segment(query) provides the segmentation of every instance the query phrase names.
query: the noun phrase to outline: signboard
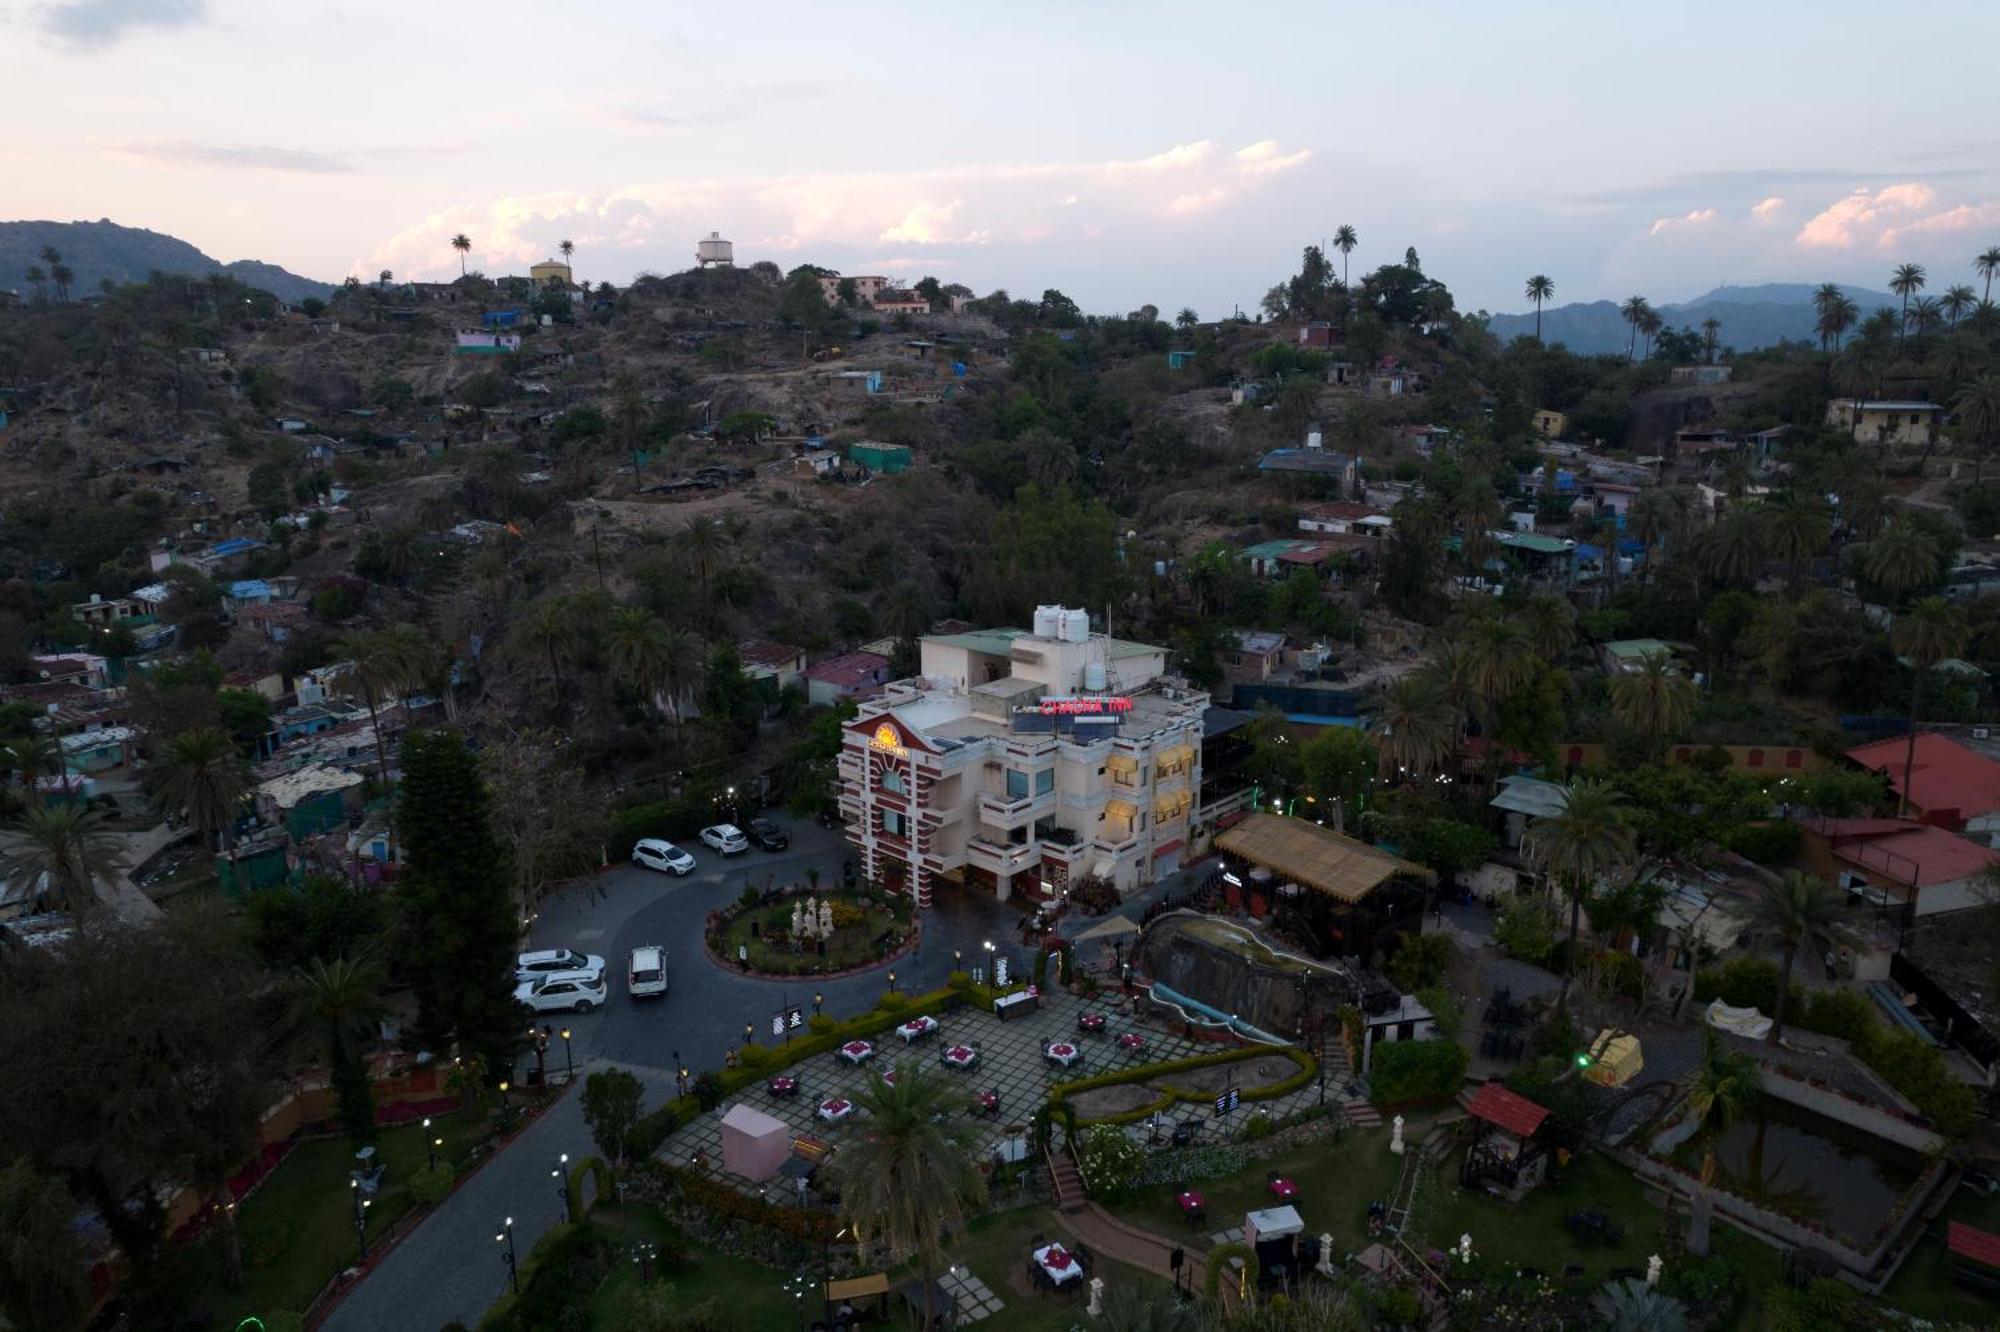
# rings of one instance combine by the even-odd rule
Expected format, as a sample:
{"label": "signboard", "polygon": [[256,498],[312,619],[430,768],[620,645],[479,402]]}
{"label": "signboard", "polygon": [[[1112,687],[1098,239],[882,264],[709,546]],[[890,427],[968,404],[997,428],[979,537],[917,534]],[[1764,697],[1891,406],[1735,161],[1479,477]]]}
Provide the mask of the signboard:
{"label": "signboard", "polygon": [[1132,698],[1125,696],[1089,696],[1085,697],[1048,697],[1031,704],[1013,709],[1018,714],[1053,716],[1083,716],[1120,715],[1131,712],[1133,708]]}
{"label": "signboard", "polygon": [[1235,1088],[1231,1088],[1215,1096],[1214,1104],[1214,1114],[1218,1117],[1225,1116],[1238,1108],[1240,1104],[1240,1090]]}
{"label": "signboard", "polygon": [[903,744],[901,736],[894,724],[885,719],[873,732],[869,741],[870,748],[900,758],[907,757],[907,750]]}
{"label": "signboard", "polygon": [[798,1006],[792,1006],[773,1013],[770,1022],[770,1029],[773,1036],[788,1039],[790,1031],[796,1030],[804,1024],[802,1008]]}
{"label": "signboard", "polygon": [[1005,988],[1009,983],[1009,972],[1008,961],[1003,955],[995,958],[994,974],[996,988]]}
{"label": "signboard", "polygon": [[774,1037],[783,1037],[786,1033],[785,1015],[781,1012],[773,1014],[771,1021],[771,1032]]}

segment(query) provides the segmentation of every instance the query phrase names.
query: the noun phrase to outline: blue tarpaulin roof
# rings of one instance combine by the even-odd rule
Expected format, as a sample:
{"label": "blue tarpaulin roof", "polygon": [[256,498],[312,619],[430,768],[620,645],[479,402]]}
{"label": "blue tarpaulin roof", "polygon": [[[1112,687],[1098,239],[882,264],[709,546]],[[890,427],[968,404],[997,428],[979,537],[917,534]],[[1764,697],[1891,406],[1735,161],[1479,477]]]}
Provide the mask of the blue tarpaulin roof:
{"label": "blue tarpaulin roof", "polygon": [[265,542],[256,539],[239,537],[225,540],[217,543],[206,552],[211,556],[222,557],[245,553],[265,547]]}

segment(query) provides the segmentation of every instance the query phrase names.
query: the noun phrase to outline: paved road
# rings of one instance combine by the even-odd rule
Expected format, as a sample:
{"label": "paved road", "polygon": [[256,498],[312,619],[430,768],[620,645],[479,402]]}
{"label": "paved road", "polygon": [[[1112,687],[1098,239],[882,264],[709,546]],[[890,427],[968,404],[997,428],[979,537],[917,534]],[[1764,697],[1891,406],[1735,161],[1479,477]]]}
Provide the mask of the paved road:
{"label": "paved road", "polygon": [[[600,1013],[544,1020],[573,1032],[569,1056],[579,1073],[617,1063],[646,1081],[648,1109],[672,1095],[675,1055],[694,1072],[718,1068],[749,1022],[767,1042],[769,1017],[784,999],[811,1005],[812,983],[763,981],[726,970],[707,961],[701,943],[706,912],[738,898],[746,884],[805,882],[807,866],[818,866],[822,884],[837,884],[848,849],[837,833],[781,819],[792,836],[792,849],[775,855],[753,851],[726,859],[694,846],[701,868],[683,879],[623,865],[547,900],[531,934],[534,947],[570,946],[605,956],[612,978],[610,1002]],[[557,1155],[593,1152],[576,1093],[564,1097],[421,1224],[343,1302],[325,1326],[330,1332],[431,1332],[456,1318],[472,1326],[506,1287],[494,1235],[505,1216],[513,1216],[516,1246],[524,1258],[538,1237],[562,1218],[562,1202],[549,1172]],[[940,987],[953,967],[955,948],[973,965],[988,938],[1020,962],[1019,912],[982,896],[946,890],[924,917],[923,941],[916,954],[895,963],[899,989],[919,991]],[[624,992],[624,964],[630,947],[659,943],[669,948],[670,994],[662,1001],[633,1001]],[[820,983],[827,1013],[846,1016],[874,1006],[886,984],[884,969]],[[559,1038],[548,1052],[550,1074],[559,1080],[566,1056]]]}

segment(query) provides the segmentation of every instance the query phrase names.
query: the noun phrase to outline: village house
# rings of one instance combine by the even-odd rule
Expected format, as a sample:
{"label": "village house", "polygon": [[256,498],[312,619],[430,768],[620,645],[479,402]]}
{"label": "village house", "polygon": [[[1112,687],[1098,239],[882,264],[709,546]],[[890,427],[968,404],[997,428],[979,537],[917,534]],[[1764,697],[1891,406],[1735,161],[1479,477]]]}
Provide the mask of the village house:
{"label": "village house", "polygon": [[772,682],[774,689],[781,690],[798,682],[806,671],[806,655],[804,649],[767,639],[748,639],[738,644],[738,654],[744,674],[753,680],[767,680]]}
{"label": "village house", "polygon": [[927,314],[931,311],[928,299],[916,292],[904,289],[885,289],[877,294],[871,304],[876,311],[887,314]]}
{"label": "village house", "polygon": [[1816,818],[1801,820],[1800,862],[1809,870],[1873,905],[1919,917],[1983,906],[1987,898],[1981,887],[2000,860],[1999,852],[1932,823],[1900,818]]}
{"label": "village house", "polygon": [[1544,408],[1534,411],[1532,418],[1533,428],[1546,439],[1560,440],[1567,431],[1567,418],[1565,413],[1550,409]]}
{"label": "village house", "polygon": [[1703,365],[1677,366],[1670,370],[1670,384],[1677,386],[1714,386],[1730,382],[1734,368],[1729,365],[1701,364]]}
{"label": "village house", "polygon": [[1186,850],[1201,782],[1201,750],[1208,695],[1166,674],[1168,650],[1092,634],[1085,611],[1039,606],[1032,630],[998,629],[923,638],[920,676],[890,685],[847,725],[839,764],[842,814],[860,851],[864,878],[892,884],[925,908],[940,885],[976,886],[1004,899],[1019,889],[1055,901],[1085,877],[1100,880],[1127,894],[1177,869]]}
{"label": "village house", "polygon": [[879,693],[887,682],[890,662],[885,655],[863,651],[856,651],[839,655],[813,664],[805,669],[809,700],[813,705],[831,706],[840,702],[872,698]]}
{"label": "village house", "polygon": [[544,289],[553,283],[566,290],[574,287],[572,269],[567,261],[551,258],[531,264],[529,271],[529,280],[537,290]]}
{"label": "village house", "polygon": [[98,726],[64,735],[57,741],[64,765],[69,771],[87,775],[127,766],[135,757],[139,736],[138,730],[130,726]]}
{"label": "village house", "polygon": [[1304,448],[1282,448],[1273,450],[1264,455],[1257,466],[1261,473],[1284,473],[1317,477],[1331,484],[1343,495],[1353,492],[1358,471],[1352,456],[1323,448],[1321,433],[1315,427],[1307,435]]}
{"label": "village house", "polygon": [[1302,348],[1317,350],[1326,350],[1339,344],[1343,340],[1340,332],[1330,321],[1312,321],[1299,326],[1296,336],[1296,345]]}
{"label": "village house", "polygon": [[1907,792],[1904,779],[1911,752],[1907,735],[1861,745],[1847,751],[1846,758],[1865,769],[1884,773],[1898,800],[1907,795],[1909,815],[1925,823],[1955,830],[1984,830],[2000,816],[2000,762],[1943,733],[1925,730],[1916,736],[1914,764],[1909,765]]}
{"label": "village house", "polygon": [[1858,404],[1852,399],[1836,399],[1829,402],[1826,415],[1826,426],[1850,431],[1855,442],[1863,444],[1891,443],[1901,445],[1927,447],[1934,444],[1942,409],[1939,405],[1920,401],[1888,400],[1864,400]]}
{"label": "village house", "polygon": [[808,450],[796,456],[793,461],[794,475],[817,478],[837,475],[840,469],[840,456],[834,449],[821,448]]}
{"label": "village house", "polygon": [[93,593],[87,602],[70,604],[71,616],[78,623],[86,627],[105,627],[126,620],[151,614],[151,608],[139,602],[126,598],[107,599]]}
{"label": "village house", "polygon": [[891,289],[889,278],[879,275],[858,275],[844,279],[841,274],[823,274],[818,279],[823,297],[829,305],[837,307],[841,302],[840,288],[843,281],[851,281],[857,306],[873,309],[878,295]]}
{"label": "village house", "polygon": [[1225,676],[1232,683],[1265,683],[1279,671],[1286,640],[1284,633],[1238,629],[1230,632],[1235,646],[1224,647],[1221,652]]}
{"label": "village house", "polygon": [[519,333],[505,332],[498,329],[462,328],[455,331],[455,350],[460,353],[479,354],[509,354],[520,350],[522,337]]}
{"label": "village house", "polygon": [[1376,506],[1354,501],[1337,501],[1307,506],[1301,509],[1298,524],[1300,530],[1313,533],[1354,534],[1375,537],[1386,535],[1393,528],[1393,520]]}

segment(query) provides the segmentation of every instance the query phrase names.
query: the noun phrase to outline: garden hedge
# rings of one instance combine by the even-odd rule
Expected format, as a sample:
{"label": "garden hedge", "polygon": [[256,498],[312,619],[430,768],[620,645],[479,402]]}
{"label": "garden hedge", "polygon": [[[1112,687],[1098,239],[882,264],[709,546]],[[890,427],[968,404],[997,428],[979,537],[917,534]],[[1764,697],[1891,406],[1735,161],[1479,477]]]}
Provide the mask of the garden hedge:
{"label": "garden hedge", "polygon": [[1469,1056],[1456,1040],[1435,1039],[1418,1041],[1389,1041],[1373,1045],[1368,1078],[1373,1100],[1380,1107],[1439,1099],[1456,1093],[1462,1085]]}
{"label": "garden hedge", "polygon": [[[1129,1068],[1059,1084],[1050,1089],[1050,1104],[1063,1103],[1073,1095],[1098,1088],[1149,1081],[1176,1073],[1246,1060],[1265,1054],[1282,1053],[1300,1067],[1297,1073],[1270,1086],[1240,1091],[1242,1101],[1268,1100],[1297,1091],[1313,1079],[1319,1069],[1313,1055],[1293,1047],[1249,1046]],[[1212,1102],[1215,1092],[1206,1090],[1191,1090],[1166,1084],[1159,1099],[1133,1110],[1079,1120],[1084,1125],[1136,1123],[1156,1113],[1163,1113],[1178,1102]]]}

